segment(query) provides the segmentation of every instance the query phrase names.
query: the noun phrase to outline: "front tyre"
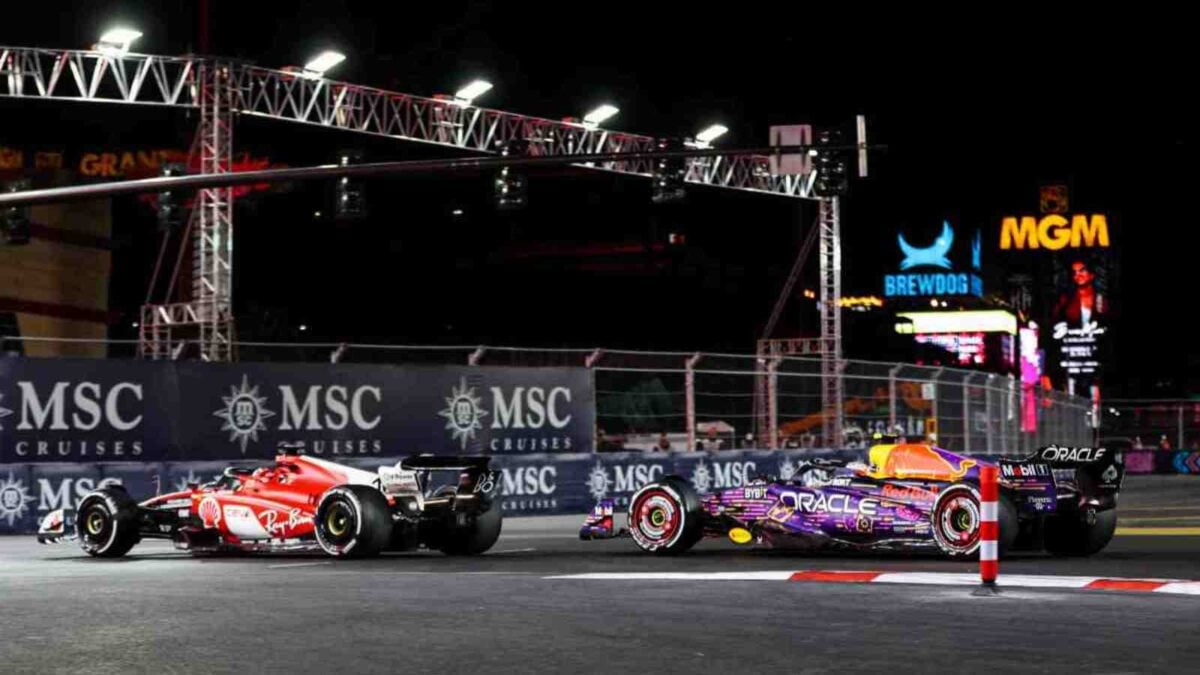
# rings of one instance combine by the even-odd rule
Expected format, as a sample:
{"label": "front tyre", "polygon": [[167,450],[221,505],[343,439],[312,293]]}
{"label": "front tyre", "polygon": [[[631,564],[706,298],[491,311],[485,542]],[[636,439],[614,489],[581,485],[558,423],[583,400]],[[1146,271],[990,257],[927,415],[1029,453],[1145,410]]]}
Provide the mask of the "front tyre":
{"label": "front tyre", "polygon": [[83,498],[77,511],[76,530],[81,548],[90,555],[97,557],[114,558],[123,556],[141,540],[138,525],[138,506],[122,487],[110,486],[94,491]]}
{"label": "front tyre", "polygon": [[389,505],[383,494],[370,486],[349,484],[332,488],[322,496],[315,517],[315,532],[318,543],[327,555],[342,558],[357,558],[374,556],[380,553],[391,540],[392,522]]}
{"label": "front tyre", "polygon": [[668,477],[662,480],[647,484],[632,496],[628,513],[628,528],[632,539],[643,550],[662,555],[680,554],[695,545],[703,537],[702,512],[699,498],[694,489],[682,480],[675,477]]}
{"label": "front tyre", "polygon": [[[934,539],[940,550],[951,559],[968,559],[978,554],[980,543],[980,528],[982,517],[979,494],[974,486],[962,482],[950,486],[940,492],[931,513]],[[998,541],[998,554],[1001,558],[1011,549],[1019,530],[1018,516],[1015,506],[1006,494],[1001,494],[997,505]]]}

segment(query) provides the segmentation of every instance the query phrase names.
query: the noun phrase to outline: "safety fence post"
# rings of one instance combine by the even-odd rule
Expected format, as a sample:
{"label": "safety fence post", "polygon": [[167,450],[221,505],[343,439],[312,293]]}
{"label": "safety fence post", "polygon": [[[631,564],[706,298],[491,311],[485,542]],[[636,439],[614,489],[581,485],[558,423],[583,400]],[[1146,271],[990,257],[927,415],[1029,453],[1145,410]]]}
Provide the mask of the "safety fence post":
{"label": "safety fence post", "polygon": [[[772,450],[779,449],[778,405],[778,384],[777,369],[782,360],[780,357],[776,356],[767,363],[768,417],[768,448]],[[823,424],[828,424],[828,417],[823,418]]]}
{"label": "safety fence post", "polygon": [[980,471],[980,571],[982,585],[976,595],[993,595],[997,593],[996,584],[998,573],[998,548],[999,532],[998,513],[999,491],[999,470],[997,466],[981,466]]}
{"label": "safety fence post", "polygon": [[701,358],[701,353],[696,353],[686,359],[685,364],[685,408],[687,439],[686,451],[693,451],[696,447],[696,420],[695,397],[695,374],[694,370]]}

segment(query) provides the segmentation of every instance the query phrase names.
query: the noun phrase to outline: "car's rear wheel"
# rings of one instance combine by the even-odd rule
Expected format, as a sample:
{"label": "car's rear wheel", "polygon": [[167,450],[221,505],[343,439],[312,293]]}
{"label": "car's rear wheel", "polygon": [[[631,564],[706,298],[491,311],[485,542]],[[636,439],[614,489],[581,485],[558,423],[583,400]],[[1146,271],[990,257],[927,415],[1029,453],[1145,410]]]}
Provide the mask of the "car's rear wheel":
{"label": "car's rear wheel", "polygon": [[138,505],[121,486],[110,486],[94,491],[83,498],[77,511],[76,529],[81,548],[91,556],[113,558],[123,556],[141,540],[138,525]]}
{"label": "car's rear wheel", "polygon": [[1114,536],[1117,523],[1117,516],[1115,508],[1095,513],[1094,521],[1089,519],[1080,514],[1070,513],[1045,517],[1043,531],[1046,551],[1056,556],[1073,557],[1090,556],[1104,549]]}
{"label": "car's rear wheel", "polygon": [[378,490],[366,485],[343,485],[331,489],[323,496],[318,506],[315,519],[315,532],[318,543],[324,552],[335,557],[365,557],[377,555],[386,547],[391,538],[392,522],[387,500]]}
{"label": "car's rear wheel", "polygon": [[441,543],[440,548],[446,555],[479,555],[490,549],[498,539],[502,528],[502,515],[499,504],[493,502],[487,510],[476,514],[467,525],[454,526],[449,529]]}
{"label": "car's rear wheel", "polygon": [[669,477],[647,484],[631,497],[628,515],[628,529],[635,543],[644,550],[660,554],[676,554],[684,552],[693,546],[703,537],[702,510],[699,497],[693,488],[679,477]]}

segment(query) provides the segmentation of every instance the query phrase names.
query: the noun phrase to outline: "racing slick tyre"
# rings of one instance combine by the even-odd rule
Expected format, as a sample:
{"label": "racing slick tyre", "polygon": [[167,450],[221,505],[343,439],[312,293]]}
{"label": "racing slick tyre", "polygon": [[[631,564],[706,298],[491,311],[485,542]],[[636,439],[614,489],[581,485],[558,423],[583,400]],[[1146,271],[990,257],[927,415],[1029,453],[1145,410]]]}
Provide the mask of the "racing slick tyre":
{"label": "racing slick tyre", "polygon": [[138,525],[138,505],[121,486],[108,486],[95,491],[84,497],[77,512],[76,529],[81,548],[90,555],[97,557],[114,558],[123,556],[141,540]]}
{"label": "racing slick tyre", "polygon": [[383,494],[373,487],[365,485],[348,484],[332,488],[323,495],[317,509],[315,520],[315,532],[318,543],[324,552],[331,556],[345,558],[352,557],[359,558],[377,555],[388,545],[392,532],[392,520],[389,506]]}
{"label": "racing slick tyre", "polygon": [[[967,559],[978,554],[980,542],[980,526],[982,519],[979,494],[974,486],[962,482],[948,486],[940,492],[931,513],[934,539],[939,549],[950,559]],[[1001,557],[1010,549],[1018,534],[1019,526],[1016,509],[1011,500],[1003,493],[999,499],[997,517],[999,530],[998,553]]]}
{"label": "racing slick tyre", "polygon": [[1043,530],[1045,550],[1053,555],[1068,557],[1080,557],[1093,555],[1106,547],[1114,535],[1117,523],[1117,516],[1115,508],[1095,513],[1095,520],[1089,524],[1082,516],[1072,513],[1045,517]]}
{"label": "racing slick tyre", "polygon": [[660,480],[649,483],[636,492],[631,499],[628,514],[628,529],[632,539],[643,550],[662,555],[680,554],[693,546],[703,537],[702,508],[698,493],[680,477],[670,476]]}
{"label": "racing slick tyre", "polygon": [[502,514],[498,503],[493,503],[488,510],[477,514],[469,525],[452,527],[446,534],[440,545],[440,550],[447,555],[479,555],[490,549],[498,539],[502,528]]}

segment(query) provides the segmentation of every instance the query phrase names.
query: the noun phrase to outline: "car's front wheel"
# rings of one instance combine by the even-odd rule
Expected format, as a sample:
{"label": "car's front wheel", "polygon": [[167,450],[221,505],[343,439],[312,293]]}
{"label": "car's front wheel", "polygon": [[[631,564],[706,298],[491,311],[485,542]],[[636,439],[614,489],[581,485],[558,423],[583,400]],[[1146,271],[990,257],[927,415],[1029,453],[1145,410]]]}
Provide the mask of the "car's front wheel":
{"label": "car's front wheel", "polygon": [[[940,492],[931,513],[933,535],[938,548],[948,557],[954,559],[966,559],[979,554],[982,513],[979,494],[974,486],[964,483],[952,484]],[[997,519],[999,532],[998,555],[1003,556],[1011,547],[1017,535],[1019,527],[1017,512],[1010,499],[1002,494],[998,502]]]}
{"label": "car's front wheel", "polygon": [[644,550],[660,554],[677,554],[686,551],[696,544],[703,536],[702,510],[699,498],[694,489],[684,481],[676,477],[668,477],[661,480],[647,484],[634,494],[630,501],[628,516],[628,526],[631,537],[638,546]]}
{"label": "car's front wheel", "polygon": [[84,497],[77,511],[76,530],[81,548],[91,556],[113,558],[123,556],[141,540],[138,525],[138,505],[121,486],[108,486],[95,491]]}

